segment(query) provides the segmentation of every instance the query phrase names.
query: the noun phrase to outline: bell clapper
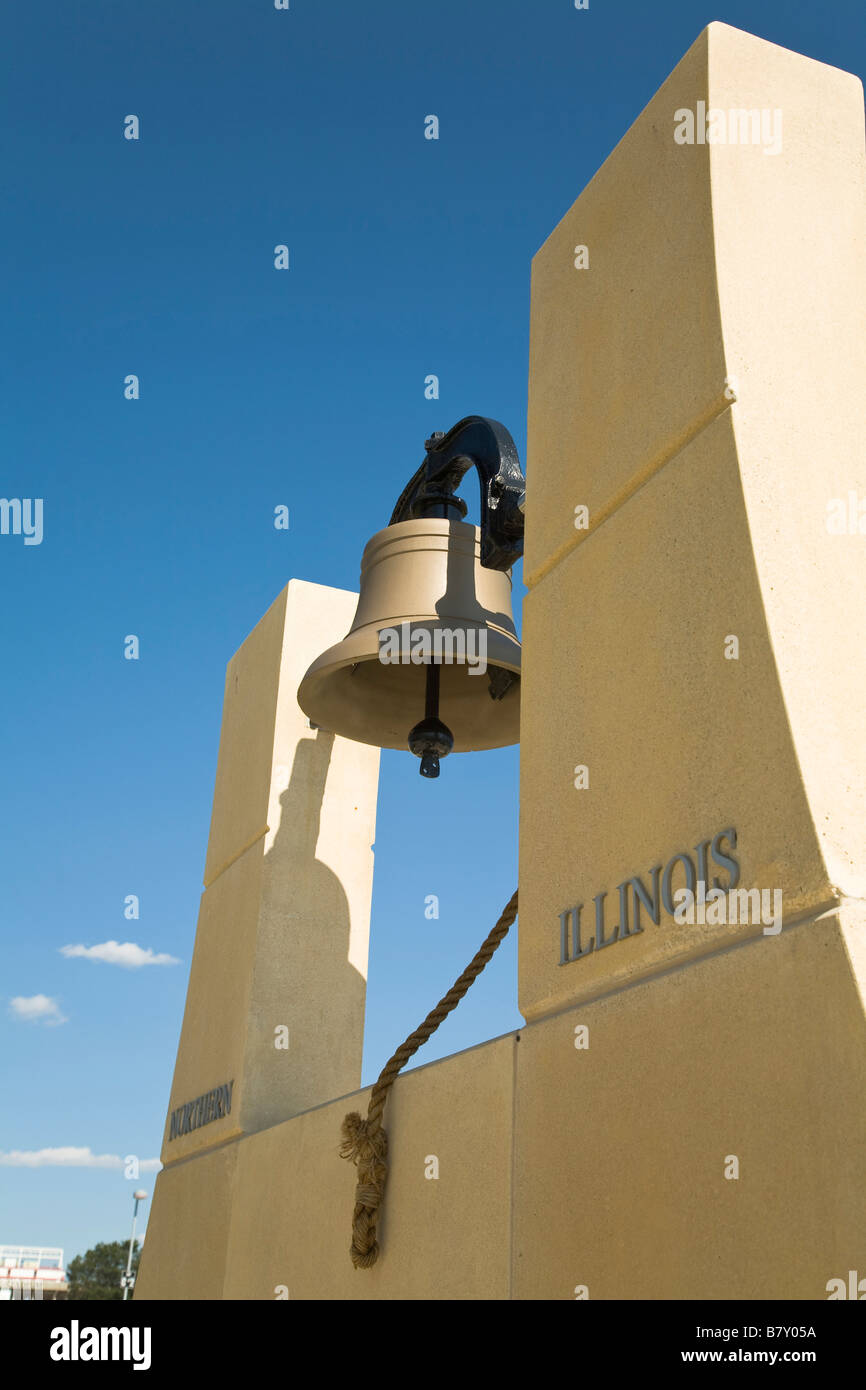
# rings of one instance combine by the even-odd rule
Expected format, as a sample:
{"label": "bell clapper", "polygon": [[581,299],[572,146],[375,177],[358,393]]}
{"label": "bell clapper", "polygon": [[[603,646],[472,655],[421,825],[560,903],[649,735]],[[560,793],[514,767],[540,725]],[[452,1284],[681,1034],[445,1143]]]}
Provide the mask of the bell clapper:
{"label": "bell clapper", "polygon": [[426,675],[425,714],[424,719],[414,726],[408,737],[408,748],[421,759],[419,771],[422,776],[429,778],[438,778],[440,771],[439,759],[452,751],[454,740],[452,733],[438,717],[440,684],[440,664],[433,661],[427,664]]}

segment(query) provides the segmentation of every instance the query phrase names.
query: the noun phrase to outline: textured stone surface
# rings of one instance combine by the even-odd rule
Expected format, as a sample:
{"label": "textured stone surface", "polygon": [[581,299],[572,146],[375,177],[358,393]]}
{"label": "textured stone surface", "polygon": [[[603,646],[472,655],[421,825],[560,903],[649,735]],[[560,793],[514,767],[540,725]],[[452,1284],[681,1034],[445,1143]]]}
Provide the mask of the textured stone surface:
{"label": "textured stone surface", "polygon": [[[204,891],[169,1111],[220,1085],[234,1080],[231,1113],[170,1141],[168,1119],[162,1160],[168,1163],[241,1132],[253,1132],[357,1087],[360,1083],[379,751],[310,727],[294,696],[303,673],[320,649],[349,629],[357,595],[292,580],[228,665],[221,741]],[[275,1047],[277,1028],[288,1029],[288,1047]]]}

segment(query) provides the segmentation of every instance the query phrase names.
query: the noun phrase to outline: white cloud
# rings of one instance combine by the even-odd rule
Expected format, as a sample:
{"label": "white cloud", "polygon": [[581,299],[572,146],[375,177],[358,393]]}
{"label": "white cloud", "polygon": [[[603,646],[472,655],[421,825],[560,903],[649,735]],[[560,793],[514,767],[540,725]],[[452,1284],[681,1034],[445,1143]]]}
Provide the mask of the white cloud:
{"label": "white cloud", "polygon": [[111,940],[89,947],[82,945],[69,945],[60,948],[60,952],[68,958],[79,957],[103,962],[131,969],[149,965],[172,965],[181,963],[179,959],[164,953],[154,953],[151,948],[143,948],[132,942],[121,943]]}
{"label": "white cloud", "polygon": [[62,1013],[56,1000],[41,993],[30,997],[17,996],[10,999],[10,1012],[16,1017],[25,1021],[36,1022],[41,1022],[48,1026],[55,1026],[68,1021]]}
{"label": "white cloud", "polygon": [[[124,1169],[124,1159],[116,1155],[106,1154],[98,1155],[92,1153],[89,1147],[75,1147],[67,1146],[33,1151],[0,1151],[0,1166],[37,1168],[51,1166],[77,1167],[119,1170]],[[157,1171],[161,1166],[159,1158],[138,1160],[139,1171]]]}

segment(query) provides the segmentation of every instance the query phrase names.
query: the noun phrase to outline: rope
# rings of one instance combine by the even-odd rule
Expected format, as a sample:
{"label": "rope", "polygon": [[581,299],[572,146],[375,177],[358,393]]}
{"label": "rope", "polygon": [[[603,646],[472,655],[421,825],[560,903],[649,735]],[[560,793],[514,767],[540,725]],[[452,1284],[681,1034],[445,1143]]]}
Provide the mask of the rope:
{"label": "rope", "polygon": [[504,911],[473,959],[452,987],[421,1024],[396,1051],[384,1067],[372,1089],[366,1120],[357,1111],[346,1115],[342,1127],[341,1157],[353,1161],[359,1170],[352,1224],[353,1233],[350,1254],[354,1268],[370,1268],[378,1258],[379,1248],[376,1236],[376,1226],[387,1179],[387,1135],[382,1125],[382,1117],[390,1088],[403,1066],[428,1039],[460,1001],[491,958],[516,918],[518,910],[518,894],[516,890]]}

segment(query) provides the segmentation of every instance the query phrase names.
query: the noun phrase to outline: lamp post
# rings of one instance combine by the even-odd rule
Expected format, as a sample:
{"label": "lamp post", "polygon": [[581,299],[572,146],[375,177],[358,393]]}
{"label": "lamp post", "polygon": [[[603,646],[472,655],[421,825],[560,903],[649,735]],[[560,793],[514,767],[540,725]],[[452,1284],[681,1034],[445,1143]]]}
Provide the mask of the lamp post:
{"label": "lamp post", "polygon": [[137,1215],[139,1202],[147,1199],[148,1193],[143,1190],[137,1190],[133,1193],[134,1201],[134,1210],[126,1270],[121,1279],[123,1290],[123,1301],[127,1301],[131,1289],[134,1285],[135,1279],[131,1272]]}

